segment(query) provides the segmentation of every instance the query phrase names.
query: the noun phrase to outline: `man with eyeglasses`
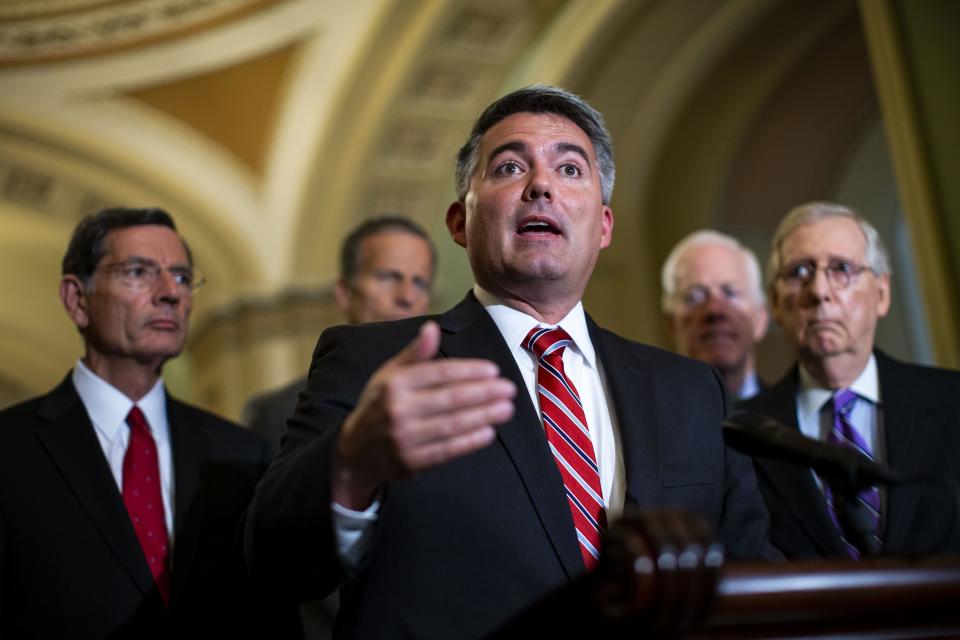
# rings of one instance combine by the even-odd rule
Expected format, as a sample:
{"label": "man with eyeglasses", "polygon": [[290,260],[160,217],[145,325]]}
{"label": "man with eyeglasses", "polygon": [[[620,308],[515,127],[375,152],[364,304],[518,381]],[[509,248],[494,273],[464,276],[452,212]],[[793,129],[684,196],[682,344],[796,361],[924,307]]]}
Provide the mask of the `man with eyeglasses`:
{"label": "man with eyeglasses", "polygon": [[[907,475],[960,479],[960,400],[960,373],[908,364],[890,358],[874,346],[876,324],[890,310],[890,272],[888,254],[875,228],[852,209],[831,203],[813,202],[794,208],[779,224],[774,235],[768,273],[768,288],[773,314],[796,353],[799,363],[777,384],[743,405],[747,409],[762,412],[814,439],[850,447]],[[932,482],[864,489],[856,497],[865,513],[862,537],[844,536],[832,490],[816,475],[802,467],[760,458],[755,461],[762,490],[771,514],[772,542],[790,558],[857,558],[880,549],[883,553],[960,553],[956,501],[948,487]]]}
{"label": "man with eyeglasses", "polygon": [[757,395],[761,387],[756,371],[754,346],[767,332],[768,317],[761,280],[759,264],[755,255],[731,236],[711,230],[699,230],[688,235],[673,248],[664,263],[661,272],[663,310],[678,352],[711,365],[719,371],[730,394],[740,400]]}
{"label": "man with eyeglasses", "polygon": [[[266,441],[216,416],[171,398],[160,375],[164,363],[180,353],[185,344],[194,291],[203,281],[169,214],[159,209],[112,208],[83,219],[76,227],[63,260],[59,297],[82,338],[85,352],[65,379],[50,393],[0,412],[0,637],[55,638],[257,636],[265,618],[246,592],[235,534],[236,525],[269,458]],[[270,632],[282,635],[285,625],[297,622],[290,607],[285,618],[272,620]]]}

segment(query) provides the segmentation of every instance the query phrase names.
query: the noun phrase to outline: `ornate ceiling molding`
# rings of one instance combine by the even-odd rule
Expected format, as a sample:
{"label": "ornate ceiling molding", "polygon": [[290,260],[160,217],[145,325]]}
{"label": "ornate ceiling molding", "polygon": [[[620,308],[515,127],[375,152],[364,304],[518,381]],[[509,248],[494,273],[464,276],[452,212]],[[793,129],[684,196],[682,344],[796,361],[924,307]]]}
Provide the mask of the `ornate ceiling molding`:
{"label": "ornate ceiling molding", "polygon": [[277,0],[130,0],[122,3],[85,1],[35,2],[20,3],[0,8],[0,66],[28,63],[86,55],[178,37],[241,17],[266,5],[273,4]]}

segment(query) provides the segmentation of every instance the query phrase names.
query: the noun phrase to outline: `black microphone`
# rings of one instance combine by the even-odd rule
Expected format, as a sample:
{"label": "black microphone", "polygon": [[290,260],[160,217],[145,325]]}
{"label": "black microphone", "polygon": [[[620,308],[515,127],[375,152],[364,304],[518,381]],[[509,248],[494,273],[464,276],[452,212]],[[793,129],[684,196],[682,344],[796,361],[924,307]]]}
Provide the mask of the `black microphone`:
{"label": "black microphone", "polygon": [[765,415],[748,411],[733,411],[723,425],[724,438],[728,445],[752,457],[769,458],[812,468],[826,482],[848,487],[854,491],[876,484],[896,484],[906,479],[899,472],[872,461],[858,452],[844,447],[807,438],[799,430],[790,428]]}

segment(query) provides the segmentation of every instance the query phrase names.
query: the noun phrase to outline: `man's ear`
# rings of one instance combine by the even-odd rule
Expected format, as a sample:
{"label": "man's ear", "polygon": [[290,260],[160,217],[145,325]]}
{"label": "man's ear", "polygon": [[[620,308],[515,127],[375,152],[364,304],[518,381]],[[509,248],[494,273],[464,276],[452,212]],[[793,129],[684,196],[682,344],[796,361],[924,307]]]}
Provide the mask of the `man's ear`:
{"label": "man's ear", "polygon": [[336,282],[334,290],[336,304],[340,312],[346,315],[348,310],[350,307],[350,290],[349,285],[343,277],[339,277]]}
{"label": "man's ear", "polygon": [[877,313],[878,317],[885,317],[889,310],[891,303],[891,294],[890,273],[885,273],[876,277],[876,282],[878,301]]}
{"label": "man's ear", "polygon": [[65,274],[61,280],[59,292],[62,303],[68,315],[80,330],[85,329],[89,323],[88,302],[87,288],[79,278],[72,274]]}
{"label": "man's ear", "polygon": [[451,237],[460,246],[466,247],[466,214],[464,202],[458,200],[452,203],[448,208],[446,215],[446,224]]}
{"label": "man's ear", "polygon": [[606,248],[611,244],[614,224],[614,217],[612,209],[608,206],[604,205],[601,213],[602,217],[601,222],[601,241],[600,245],[601,249]]}

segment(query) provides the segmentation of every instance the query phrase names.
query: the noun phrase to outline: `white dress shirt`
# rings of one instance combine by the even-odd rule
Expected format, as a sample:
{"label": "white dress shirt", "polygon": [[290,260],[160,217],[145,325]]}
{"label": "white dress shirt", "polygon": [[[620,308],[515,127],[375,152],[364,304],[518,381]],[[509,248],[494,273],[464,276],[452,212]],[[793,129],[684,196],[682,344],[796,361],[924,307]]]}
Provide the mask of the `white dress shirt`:
{"label": "white dress shirt", "polygon": [[539,404],[536,389],[537,363],[535,355],[523,347],[526,337],[532,328],[539,326],[552,328],[560,326],[572,337],[573,344],[563,351],[564,371],[578,391],[587,421],[600,473],[601,486],[608,519],[611,524],[622,514],[625,495],[625,472],[615,413],[611,405],[602,364],[598,362],[587,327],[584,311],[580,302],[556,325],[548,325],[506,305],[476,284],[473,290],[476,297],[490,315],[509,347],[523,378],[533,405],[539,413]]}
{"label": "white dress shirt", "polygon": [[[126,418],[134,404],[127,396],[91,371],[82,361],[78,360],[72,374],[72,382],[94,427],[95,432],[118,488],[122,494],[123,474],[123,462],[130,437],[130,429],[126,422]],[[165,522],[171,544],[173,539],[173,499],[174,483],[172,463],[172,454],[164,384],[161,378],[142,399],[136,403],[144,414],[157,447]]]}
{"label": "white dress shirt", "polygon": [[[851,422],[869,447],[875,461],[882,462],[886,459],[883,443],[881,413],[879,409],[881,401],[877,369],[875,357],[871,354],[866,366],[849,388],[856,393],[858,400],[850,415]],[[806,437],[821,441],[827,441],[827,437],[833,428],[833,410],[830,403],[836,390],[827,389],[818,383],[801,365],[799,369],[800,381],[797,399],[797,415],[799,428]]]}
{"label": "white dress shirt", "polygon": [[755,371],[749,371],[745,377],[740,387],[736,393],[736,398],[739,400],[743,400],[748,399],[758,394],[761,390],[758,377]]}
{"label": "white dress shirt", "polygon": [[[871,354],[866,366],[849,388],[856,393],[858,399],[849,417],[851,422],[869,447],[874,461],[882,464],[886,459],[883,431],[880,390],[875,357]],[[800,365],[799,369],[800,381],[797,397],[797,417],[800,430],[806,437],[825,442],[833,427],[833,410],[831,402],[836,390],[824,388]],[[886,513],[886,488],[880,487],[881,514]],[[817,474],[811,471],[818,487],[822,490],[824,485]]]}
{"label": "white dress shirt", "polygon": [[[572,337],[573,344],[563,352],[564,368],[580,395],[597,458],[608,522],[612,523],[622,514],[625,497],[625,471],[615,412],[612,407],[602,366],[597,359],[587,327],[582,304],[578,303],[558,324]],[[534,326],[547,326],[528,315],[513,309],[476,284],[473,290],[476,297],[490,315],[506,342],[522,375],[534,407],[539,411],[536,389],[536,357],[522,346],[527,334]],[[365,511],[354,511],[332,501],[332,508],[340,556],[348,566],[356,566],[369,546],[371,526],[377,517],[380,502],[376,501]]]}

